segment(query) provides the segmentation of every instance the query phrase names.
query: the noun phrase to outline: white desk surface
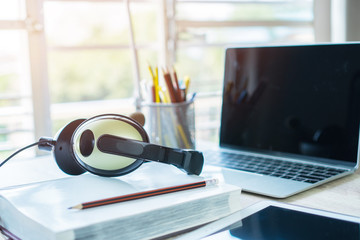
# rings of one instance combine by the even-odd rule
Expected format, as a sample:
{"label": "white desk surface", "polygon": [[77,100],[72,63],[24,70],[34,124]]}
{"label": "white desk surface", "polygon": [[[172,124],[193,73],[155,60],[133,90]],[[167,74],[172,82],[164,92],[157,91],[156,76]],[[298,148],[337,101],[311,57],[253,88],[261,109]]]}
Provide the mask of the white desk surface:
{"label": "white desk surface", "polygon": [[242,205],[246,207],[262,200],[277,200],[283,202],[329,211],[360,217],[360,172],[358,169],[354,174],[329,182],[285,199],[276,199],[264,197],[257,195],[243,192]]}
{"label": "white desk surface", "polygon": [[[262,200],[276,200],[284,202],[324,210],[360,217],[360,169],[356,173],[336,180],[306,191],[285,199],[275,199],[249,193],[243,192],[242,204],[244,208]],[[0,189],[16,185],[53,179],[56,178],[69,177],[59,169],[51,155],[34,159],[16,159],[10,161],[0,168]],[[136,174],[136,172],[130,174]]]}

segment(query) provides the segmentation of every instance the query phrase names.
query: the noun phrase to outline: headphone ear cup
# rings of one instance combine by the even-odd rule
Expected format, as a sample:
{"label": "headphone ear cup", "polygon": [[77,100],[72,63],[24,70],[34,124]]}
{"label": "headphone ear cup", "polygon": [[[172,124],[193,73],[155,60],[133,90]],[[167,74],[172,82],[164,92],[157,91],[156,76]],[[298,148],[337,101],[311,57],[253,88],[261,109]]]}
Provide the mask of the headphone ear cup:
{"label": "headphone ear cup", "polygon": [[85,172],[85,171],[76,161],[72,151],[71,141],[73,133],[80,124],[86,120],[84,119],[79,119],[71,122],[64,127],[58,134],[56,141],[55,147],[53,153],[57,164],[62,171],[68,174],[73,175],[79,175]]}
{"label": "headphone ear cup", "polygon": [[142,126],[135,120],[129,117],[123,115],[113,114],[103,114],[87,119],[77,127],[71,137],[69,144],[75,162],[88,172],[98,175],[111,177],[124,175],[133,171],[139,167],[144,161],[143,159],[131,156],[127,156],[101,151],[98,147],[98,141],[102,135],[108,135],[117,136],[125,138],[137,140],[143,142],[148,142],[149,140],[148,136]]}

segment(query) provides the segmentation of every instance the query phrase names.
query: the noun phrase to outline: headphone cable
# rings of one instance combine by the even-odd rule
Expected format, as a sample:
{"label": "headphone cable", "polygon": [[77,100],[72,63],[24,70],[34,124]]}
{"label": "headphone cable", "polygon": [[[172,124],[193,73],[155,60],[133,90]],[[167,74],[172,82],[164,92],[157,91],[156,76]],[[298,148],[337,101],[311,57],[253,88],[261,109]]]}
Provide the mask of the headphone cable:
{"label": "headphone cable", "polygon": [[7,158],[2,162],[0,163],[0,167],[2,166],[13,157],[19,153],[31,147],[38,145],[41,142],[36,142],[32,144],[31,144],[20,149],[15,152]]}

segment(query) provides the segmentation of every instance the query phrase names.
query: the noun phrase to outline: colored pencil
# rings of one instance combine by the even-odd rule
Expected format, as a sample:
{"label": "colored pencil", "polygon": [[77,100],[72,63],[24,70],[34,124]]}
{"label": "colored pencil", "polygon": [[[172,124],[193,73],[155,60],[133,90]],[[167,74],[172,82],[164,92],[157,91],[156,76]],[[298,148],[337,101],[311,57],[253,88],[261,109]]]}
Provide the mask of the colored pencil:
{"label": "colored pencil", "polygon": [[135,193],[119,196],[104,199],[86,202],[71,207],[68,209],[78,209],[78,210],[106,205],[128,201],[145,198],[153,196],[156,196],[168,193],[178,192],[180,191],[208,186],[217,184],[219,180],[215,179],[208,179],[210,180],[205,180],[203,181],[186,184],[175,186],[162,188]]}
{"label": "colored pencil", "polygon": [[169,94],[171,102],[174,103],[178,102],[176,90],[174,87],[173,83],[172,82],[170,73],[166,72],[168,71],[163,71],[163,74],[164,78]]}
{"label": "colored pencil", "polygon": [[173,84],[177,100],[179,101],[177,102],[182,102],[183,100],[180,87],[179,84],[179,83],[176,71],[174,67],[173,68]]}

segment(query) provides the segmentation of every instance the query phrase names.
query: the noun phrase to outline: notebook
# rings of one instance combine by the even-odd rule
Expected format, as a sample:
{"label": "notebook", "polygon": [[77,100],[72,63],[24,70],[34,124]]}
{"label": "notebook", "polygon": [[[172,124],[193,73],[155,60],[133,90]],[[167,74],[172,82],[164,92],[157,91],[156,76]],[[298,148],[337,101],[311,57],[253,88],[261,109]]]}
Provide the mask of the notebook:
{"label": "notebook", "polygon": [[348,43],[344,44],[323,44],[288,46],[273,46],[230,48],[226,49],[219,149],[204,149],[205,164],[221,166],[226,183],[238,185],[245,191],[278,198],[284,198],[352,173],[358,168],[359,160],[360,83],[360,43]]}

